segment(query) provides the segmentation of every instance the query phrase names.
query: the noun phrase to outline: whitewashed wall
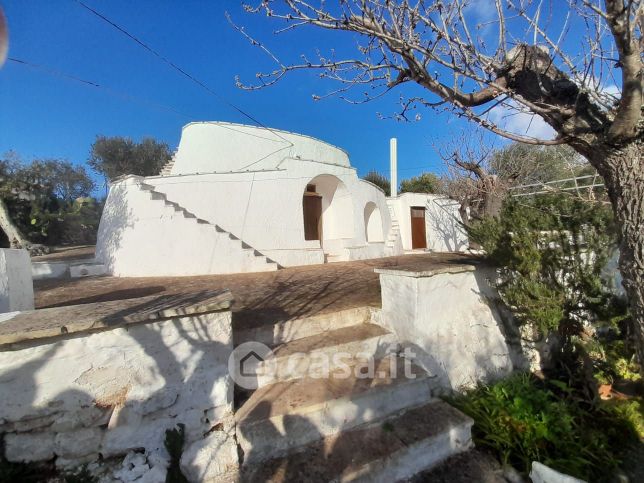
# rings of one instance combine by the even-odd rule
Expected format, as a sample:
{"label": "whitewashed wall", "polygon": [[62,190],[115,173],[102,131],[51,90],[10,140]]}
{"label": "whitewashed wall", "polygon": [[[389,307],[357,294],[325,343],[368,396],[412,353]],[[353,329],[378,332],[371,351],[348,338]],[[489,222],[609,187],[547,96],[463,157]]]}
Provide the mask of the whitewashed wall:
{"label": "whitewashed wall", "polygon": [[403,250],[412,250],[410,207],[425,207],[426,237],[428,250],[439,252],[461,252],[467,250],[469,244],[467,235],[460,223],[460,217],[457,204],[452,200],[438,195],[419,193],[403,193],[397,197],[388,199],[388,203],[394,208],[400,227]]}
{"label": "whitewashed wall", "polygon": [[0,313],[34,309],[34,301],[33,284],[31,270],[31,262],[29,254],[26,250],[12,249],[0,249]]}
{"label": "whitewashed wall", "polygon": [[433,272],[415,272],[407,270],[379,269],[382,294],[381,323],[395,334],[403,347],[409,347],[416,355],[416,361],[435,377],[436,384],[446,389],[460,389],[473,386],[479,381],[483,381],[506,375],[512,371],[514,358],[505,336],[500,315],[491,303],[496,296],[486,279],[494,275],[494,271],[474,270],[466,267],[449,267],[450,273],[444,273],[440,270]]}
{"label": "whitewashed wall", "polygon": [[228,372],[228,358],[232,350],[231,312],[226,311],[136,325],[95,333],[75,334],[55,339],[26,343],[11,350],[0,348],[0,432],[4,438],[5,457],[10,461],[45,461],[55,457],[57,466],[73,466],[86,462],[124,455],[131,450],[143,448],[148,461],[167,458],[164,447],[165,431],[182,422],[186,430],[186,448],[201,441],[204,434],[219,422],[228,420],[232,416],[233,385]]}
{"label": "whitewashed wall", "polygon": [[[391,223],[384,194],[380,189],[358,178],[344,151],[309,137],[289,134],[301,158],[286,157],[285,152],[270,162],[262,162],[262,170],[256,164],[248,171],[222,172],[221,167],[238,169],[250,157],[264,153],[266,139],[256,136],[263,131],[248,126],[243,135],[237,125],[233,131],[218,124],[196,123],[185,127],[172,176],[145,177],[144,182],[198,217],[221,227],[282,266],[301,265],[359,258],[371,258],[385,255],[383,241],[390,229]],[[228,251],[213,246],[206,238],[187,234],[179,216],[163,212],[162,202],[150,202],[148,194],[140,193],[135,181],[130,178],[112,184],[100,226],[97,245],[97,258],[107,264],[109,273],[125,276],[141,276],[171,274],[222,273],[254,271],[255,267],[243,265]],[[307,185],[312,182],[323,196],[323,242],[305,241],[302,199]],[[375,241],[367,242],[364,211],[370,203],[380,215],[380,227],[370,226]],[[190,265],[205,266],[209,267],[181,271],[181,267]],[[209,262],[195,260],[208,251]],[[263,136],[273,136],[272,132],[265,132]],[[196,172],[208,174],[178,174]],[[218,272],[217,265],[224,267]]]}

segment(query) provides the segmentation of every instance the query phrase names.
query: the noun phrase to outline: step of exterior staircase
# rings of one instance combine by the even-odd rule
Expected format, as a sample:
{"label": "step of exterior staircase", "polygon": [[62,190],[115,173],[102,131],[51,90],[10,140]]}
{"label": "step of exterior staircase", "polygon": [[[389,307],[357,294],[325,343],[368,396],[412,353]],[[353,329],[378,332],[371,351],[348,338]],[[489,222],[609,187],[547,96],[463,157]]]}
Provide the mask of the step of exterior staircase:
{"label": "step of exterior staircase", "polygon": [[312,481],[357,482],[388,482],[404,481],[422,471],[432,468],[453,455],[466,451],[472,446],[470,432],[473,421],[444,402],[435,400],[423,405],[411,408],[365,425],[322,438],[286,455],[256,464],[245,464],[241,469],[240,482],[270,481],[277,483]]}
{"label": "step of exterior staircase", "polygon": [[380,359],[374,359],[371,366],[365,361],[353,361],[344,367],[333,370],[326,378],[308,377],[267,385],[255,391],[236,413],[237,441],[244,453],[244,464],[246,465],[282,456],[291,451],[324,438],[391,415],[407,408],[427,403],[431,397],[432,378],[423,370],[395,356],[390,356]]}
{"label": "step of exterior staircase", "polygon": [[445,403],[431,397],[437,383],[435,377],[397,354],[397,341],[387,330],[373,323],[377,318],[376,308],[361,307],[343,311],[245,328],[235,335],[235,344],[252,341],[264,343],[273,349],[274,359],[270,362],[260,362],[253,368],[258,374],[260,387],[248,395],[235,414],[236,436],[242,458],[240,481],[379,481],[384,482],[404,480],[471,446],[471,420]]}
{"label": "step of exterior staircase", "polygon": [[395,352],[397,346],[395,336],[377,324],[363,323],[333,330],[294,340],[272,348],[273,355],[271,359],[245,367],[246,372],[250,374],[256,374],[257,388],[279,381],[285,381],[299,378],[307,374],[319,361],[323,361],[323,369],[327,367],[333,368],[344,364],[350,357],[345,357],[344,361],[338,358],[337,354],[344,354],[351,357],[372,358],[381,357],[388,353]]}
{"label": "step of exterior staircase", "polygon": [[374,313],[380,309],[364,306],[334,312],[318,314],[307,317],[284,320],[277,320],[272,323],[263,323],[257,326],[235,331],[234,336],[236,345],[250,341],[262,343],[270,347],[274,347],[291,341],[321,334],[334,330],[370,322]]}

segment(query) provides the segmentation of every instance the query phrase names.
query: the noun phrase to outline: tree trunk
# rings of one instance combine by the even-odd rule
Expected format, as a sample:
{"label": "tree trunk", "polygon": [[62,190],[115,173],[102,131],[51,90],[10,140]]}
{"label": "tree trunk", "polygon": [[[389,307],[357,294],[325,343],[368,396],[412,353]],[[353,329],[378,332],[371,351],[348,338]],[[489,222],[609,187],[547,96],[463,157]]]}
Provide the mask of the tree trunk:
{"label": "tree trunk", "polygon": [[644,141],[639,139],[623,147],[606,149],[591,157],[590,161],[604,177],[620,232],[620,260],[619,265],[624,287],[629,300],[632,316],[631,332],[635,342],[641,372],[644,376],[644,156]]}
{"label": "tree trunk", "polygon": [[11,248],[22,248],[29,249],[31,245],[21,232],[20,230],[11,219],[8,209],[3,199],[0,197],[0,229],[2,229],[8,238]]}

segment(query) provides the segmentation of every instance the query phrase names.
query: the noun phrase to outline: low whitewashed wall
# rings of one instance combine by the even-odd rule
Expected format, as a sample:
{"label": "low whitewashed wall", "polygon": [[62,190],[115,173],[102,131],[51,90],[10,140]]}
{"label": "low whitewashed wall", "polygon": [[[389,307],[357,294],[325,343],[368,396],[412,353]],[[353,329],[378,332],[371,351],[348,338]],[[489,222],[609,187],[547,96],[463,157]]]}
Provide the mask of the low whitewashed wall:
{"label": "low whitewashed wall", "polygon": [[416,362],[436,378],[437,387],[457,390],[475,385],[479,381],[483,381],[507,375],[513,370],[513,357],[505,337],[500,316],[489,301],[495,297],[485,278],[495,275],[493,271],[488,274],[484,270],[465,265],[449,267],[425,272],[400,269],[379,269],[382,294],[381,323],[395,334],[403,347],[409,347],[416,355]]}
{"label": "low whitewashed wall", "polygon": [[[186,449],[203,444],[203,437],[219,423],[228,421],[232,414],[233,385],[228,373],[227,362],[232,349],[231,312],[227,310],[124,326],[92,333],[74,333],[52,339],[25,341],[20,344],[0,347],[0,432],[4,439],[5,457],[10,461],[41,461],[55,459],[57,466],[65,467],[105,458],[122,456],[133,450],[144,451],[150,467],[155,460],[167,465],[167,455],[164,445],[165,432],[180,423],[185,425]],[[236,454],[233,461],[219,461],[221,467],[236,467]],[[234,447],[234,441],[226,441],[226,448]],[[186,461],[186,469],[190,471],[193,461]]]}
{"label": "low whitewashed wall", "polygon": [[33,284],[31,272],[31,263],[29,254],[26,250],[12,249],[0,249],[0,313],[34,309],[34,303]]}

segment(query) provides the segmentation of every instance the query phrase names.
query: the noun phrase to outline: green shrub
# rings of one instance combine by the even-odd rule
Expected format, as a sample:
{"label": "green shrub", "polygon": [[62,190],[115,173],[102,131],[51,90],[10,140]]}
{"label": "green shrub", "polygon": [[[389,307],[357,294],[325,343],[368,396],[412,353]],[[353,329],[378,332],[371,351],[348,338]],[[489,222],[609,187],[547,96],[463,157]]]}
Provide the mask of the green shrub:
{"label": "green shrub", "polygon": [[501,281],[498,285],[499,293],[521,323],[531,324],[543,334],[558,331],[565,336],[579,334],[582,321],[606,320],[625,313],[625,307],[619,304],[602,277],[602,272],[615,246],[616,237],[612,213],[608,207],[600,203],[593,203],[561,194],[533,197],[511,198],[505,202],[499,217],[476,222],[468,228],[469,237],[482,246],[488,259],[501,269]]}
{"label": "green shrub", "polygon": [[527,474],[533,461],[538,461],[564,473],[590,481],[602,481],[619,465],[630,444],[639,441],[633,423],[635,410],[632,406],[618,408],[613,405],[593,406],[565,383],[554,380],[547,382],[526,374],[519,374],[492,385],[482,385],[463,395],[452,398],[449,402],[474,419],[473,438],[476,446],[488,448],[505,464],[509,464]]}

